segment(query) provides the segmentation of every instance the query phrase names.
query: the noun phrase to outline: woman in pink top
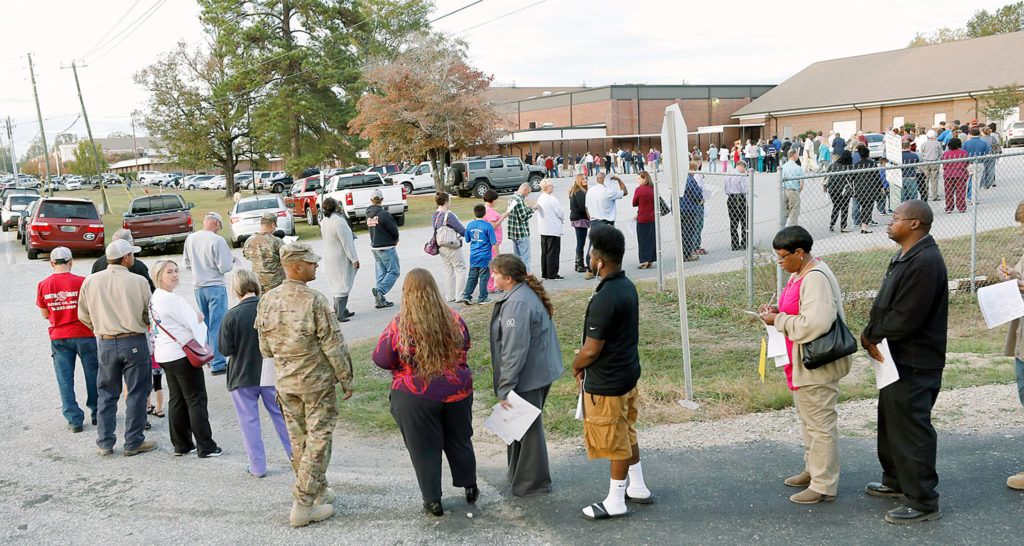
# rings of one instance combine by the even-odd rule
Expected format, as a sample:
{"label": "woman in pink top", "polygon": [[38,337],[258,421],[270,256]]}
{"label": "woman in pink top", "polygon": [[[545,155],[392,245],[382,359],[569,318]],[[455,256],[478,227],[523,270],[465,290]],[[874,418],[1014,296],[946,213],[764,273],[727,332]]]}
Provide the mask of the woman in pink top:
{"label": "woman in pink top", "polygon": [[843,318],[842,298],[837,281],[827,265],[810,254],[814,239],[800,225],[783,229],[774,237],[773,244],[779,265],[791,275],[777,306],[762,306],[761,318],[785,336],[789,363],[784,368],[788,387],[793,393],[794,403],[803,428],[804,448],[804,468],[802,472],[783,481],[786,486],[807,488],[789,498],[793,503],[810,504],[834,500],[837,493],[839,474],[838,433],[836,406],[839,394],[838,381],[850,371],[850,360],[848,356],[812,369],[803,365],[803,346],[827,333],[838,318]]}
{"label": "woman in pink top", "polygon": [[[945,203],[945,213],[952,213],[954,208],[961,213],[966,212],[966,193],[968,178],[968,162],[964,160],[942,164],[942,172],[944,183]],[[959,138],[951,138],[947,143],[947,150],[942,154],[941,159],[946,160],[964,158],[968,158],[968,153],[962,149],[962,143]]]}
{"label": "woman in pink top", "polygon": [[[485,204],[486,212],[483,219],[491,224],[495,231],[496,243],[492,248],[492,258],[499,254],[499,248],[503,238],[503,232],[502,225],[505,215],[497,212],[494,205],[498,198],[497,192],[493,190],[488,190],[483,197]],[[488,293],[495,293],[496,289],[493,275],[488,279]]]}

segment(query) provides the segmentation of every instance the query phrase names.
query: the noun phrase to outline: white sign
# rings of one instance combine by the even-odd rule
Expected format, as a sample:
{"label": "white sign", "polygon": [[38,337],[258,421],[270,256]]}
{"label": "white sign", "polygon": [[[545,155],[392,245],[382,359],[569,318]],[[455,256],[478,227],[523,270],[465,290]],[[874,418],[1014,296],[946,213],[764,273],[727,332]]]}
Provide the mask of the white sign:
{"label": "white sign", "polygon": [[1012,279],[994,285],[983,287],[977,290],[978,303],[988,328],[990,329],[1010,321],[1024,316],[1024,300],[1021,295],[1017,279]]}
{"label": "white sign", "polygon": [[[884,139],[884,155],[891,166],[900,165],[902,162],[902,139],[899,135],[890,132],[885,134]],[[898,204],[902,202],[901,195],[903,185],[902,174],[902,169],[887,169],[885,172],[886,179],[889,185],[890,193],[890,197],[889,204],[890,208],[895,208],[892,203]]]}

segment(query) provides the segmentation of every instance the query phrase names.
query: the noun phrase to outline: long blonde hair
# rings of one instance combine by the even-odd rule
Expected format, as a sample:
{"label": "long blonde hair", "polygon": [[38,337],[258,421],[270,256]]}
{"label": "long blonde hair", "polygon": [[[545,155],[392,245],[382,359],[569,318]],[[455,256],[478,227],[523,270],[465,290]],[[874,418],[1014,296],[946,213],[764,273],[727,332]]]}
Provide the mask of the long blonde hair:
{"label": "long blonde hair", "polygon": [[416,268],[408,273],[403,285],[402,306],[399,316],[399,353],[408,361],[414,358],[417,366],[414,373],[427,382],[454,369],[464,348],[464,335],[457,316],[447,305],[441,295],[433,276],[426,269]]}
{"label": "long blonde hair", "polygon": [[642,185],[652,186],[653,184],[650,174],[645,171],[641,171],[639,174],[639,184]]}
{"label": "long blonde hair", "polygon": [[576,194],[577,192],[582,191],[586,192],[587,184],[587,177],[582,174],[577,174],[573,184],[569,191],[569,195],[572,196]]}

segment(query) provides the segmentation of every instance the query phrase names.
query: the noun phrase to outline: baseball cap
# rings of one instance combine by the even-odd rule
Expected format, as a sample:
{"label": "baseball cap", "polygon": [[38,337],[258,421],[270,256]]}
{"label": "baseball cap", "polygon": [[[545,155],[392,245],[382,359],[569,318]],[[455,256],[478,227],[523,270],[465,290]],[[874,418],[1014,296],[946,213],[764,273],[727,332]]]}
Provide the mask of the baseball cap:
{"label": "baseball cap", "polygon": [[302,261],[312,263],[316,263],[320,261],[321,257],[314,253],[311,247],[308,243],[298,242],[283,245],[280,250],[281,263],[292,263]]}
{"label": "baseball cap", "polygon": [[133,245],[127,241],[120,239],[112,241],[106,248],[105,253],[107,260],[116,260],[122,258],[127,255],[139,252],[143,249]]}
{"label": "baseball cap", "polygon": [[66,247],[57,247],[50,252],[50,261],[52,262],[61,261],[66,262],[72,260],[73,256],[71,251]]}
{"label": "baseball cap", "polygon": [[220,214],[216,212],[211,211],[206,213],[205,217],[215,219],[222,224],[223,224],[222,216]]}
{"label": "baseball cap", "polygon": [[277,216],[273,213],[268,212],[262,214],[261,219],[262,222],[271,223],[276,225],[277,220]]}
{"label": "baseball cap", "polygon": [[383,200],[383,194],[381,190],[379,189],[374,189],[371,193],[371,197],[370,195],[371,200],[374,200],[378,199]]}

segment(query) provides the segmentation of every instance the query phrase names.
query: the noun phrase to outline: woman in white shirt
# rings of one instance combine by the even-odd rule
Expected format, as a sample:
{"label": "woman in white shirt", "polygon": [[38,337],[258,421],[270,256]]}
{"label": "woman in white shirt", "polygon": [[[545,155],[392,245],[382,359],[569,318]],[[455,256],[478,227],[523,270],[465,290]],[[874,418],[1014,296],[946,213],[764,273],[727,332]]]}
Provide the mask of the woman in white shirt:
{"label": "woman in white shirt", "polygon": [[565,218],[565,211],[557,199],[552,194],[554,188],[550,179],[544,179],[541,183],[541,194],[538,198],[537,203],[539,215],[539,230],[541,237],[541,250],[542,278],[551,280],[564,279],[559,274],[560,240],[563,233],[563,225]]}
{"label": "woman in white shirt", "polygon": [[173,260],[162,260],[155,265],[154,276],[157,288],[152,297],[150,307],[155,360],[165,371],[169,393],[167,415],[171,439],[176,457],[198,452],[198,458],[218,457],[223,453],[214,441],[208,416],[205,380],[202,369],[193,367],[186,357],[182,345],[195,338],[195,332],[203,318],[184,298],[174,293],[179,283],[179,267]]}

